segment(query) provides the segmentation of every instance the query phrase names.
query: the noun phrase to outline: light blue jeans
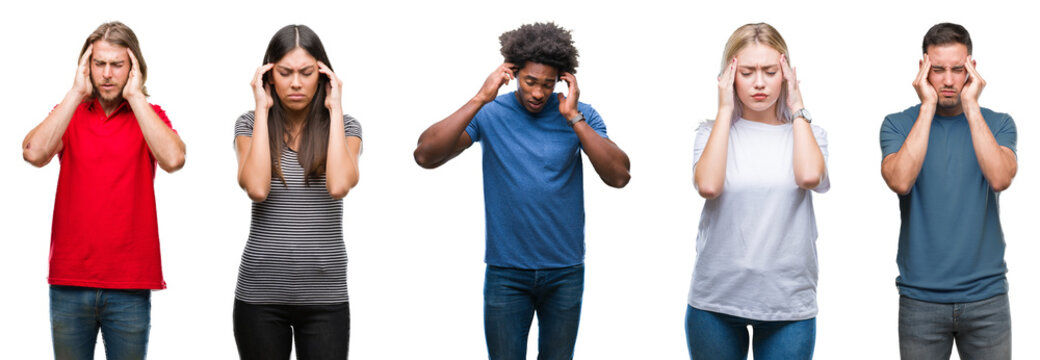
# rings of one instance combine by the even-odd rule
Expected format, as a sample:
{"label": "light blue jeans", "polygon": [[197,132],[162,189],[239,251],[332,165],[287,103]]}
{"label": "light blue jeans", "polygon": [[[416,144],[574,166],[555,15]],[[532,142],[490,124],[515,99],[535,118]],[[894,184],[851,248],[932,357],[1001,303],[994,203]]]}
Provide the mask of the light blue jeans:
{"label": "light blue jeans", "polygon": [[55,360],[93,360],[99,329],[102,333],[107,360],[136,360],[145,358],[150,326],[150,300],[151,290],[134,290],[106,289],[51,285],[50,290],[50,312]]}
{"label": "light blue jeans", "polygon": [[[749,339],[752,346],[756,360],[807,360],[812,358],[815,340],[815,318],[797,321],[760,321],[697,309],[688,305],[686,316],[686,333],[690,355],[692,360],[746,360],[748,355]],[[754,330],[753,340],[749,338],[747,326],[752,326]]]}
{"label": "light blue jeans", "polygon": [[1011,359],[1011,324],[1009,300],[1006,293],[984,300],[966,303],[932,303],[901,296],[899,303],[899,322],[898,326],[901,358],[918,360],[949,359],[955,342],[961,360],[984,359]]}

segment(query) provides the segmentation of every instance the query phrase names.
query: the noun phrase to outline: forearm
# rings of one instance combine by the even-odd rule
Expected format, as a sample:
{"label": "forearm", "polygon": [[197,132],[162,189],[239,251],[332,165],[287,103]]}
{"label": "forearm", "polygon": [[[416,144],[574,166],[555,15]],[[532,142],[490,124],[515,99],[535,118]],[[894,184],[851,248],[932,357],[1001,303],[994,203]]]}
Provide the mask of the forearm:
{"label": "forearm", "polygon": [[793,147],[793,168],[796,182],[799,187],[803,189],[812,189],[817,187],[821,182],[826,174],[826,167],[823,155],[813,133],[812,129],[810,124],[802,118],[795,118],[792,125],[794,142]]}
{"label": "forearm", "polygon": [[1017,158],[1012,151],[999,145],[982,115],[977,105],[968,105],[964,111],[969,125],[973,146],[981,171],[993,190],[1002,191],[1009,187],[1013,178],[1017,172]]}
{"label": "forearm", "polygon": [[272,176],[272,159],[270,153],[269,133],[267,124],[268,110],[264,108],[255,110],[253,130],[250,137],[239,136],[238,142],[239,165],[238,180],[240,187],[244,189],[252,200],[259,202],[265,200],[269,193]]}
{"label": "forearm", "polygon": [[694,184],[701,196],[706,199],[712,199],[720,196],[724,186],[727,160],[729,132],[732,119],[732,109],[723,108],[719,110],[704,149],[694,168]]}
{"label": "forearm", "polygon": [[627,185],[631,177],[630,172],[630,161],[626,153],[611,141],[601,136],[585,122],[581,121],[574,125],[574,130],[577,135],[585,153],[603,182],[610,186],[617,188],[622,188]]}
{"label": "forearm", "polygon": [[342,198],[358,183],[359,175],[357,163],[357,155],[349,149],[343,127],[343,117],[342,110],[337,109],[330,112],[331,116],[325,174],[326,174],[326,187],[331,197],[338,199]]}
{"label": "forearm", "polygon": [[185,162],[185,145],[174,131],[162,121],[151,106],[144,98],[136,98],[128,101],[141,129],[143,136],[160,168],[169,173],[179,170]]}
{"label": "forearm", "polygon": [[23,159],[37,167],[45,166],[62,146],[61,141],[63,135],[69,124],[76,109],[83,99],[81,95],[73,91],[69,91],[60,104],[39,124],[30,131],[24,139],[22,144],[23,154]]}
{"label": "forearm", "polygon": [[459,109],[448,117],[436,123],[423,132],[419,138],[413,156],[417,164],[425,168],[435,168],[450,160],[458,151],[457,147],[460,137],[485,102],[475,97],[469,101]]}
{"label": "forearm", "polygon": [[909,193],[919,174],[927,152],[930,130],[936,106],[928,106],[922,105],[918,117],[906,139],[898,152],[889,155],[882,161],[882,175],[890,189],[901,195]]}

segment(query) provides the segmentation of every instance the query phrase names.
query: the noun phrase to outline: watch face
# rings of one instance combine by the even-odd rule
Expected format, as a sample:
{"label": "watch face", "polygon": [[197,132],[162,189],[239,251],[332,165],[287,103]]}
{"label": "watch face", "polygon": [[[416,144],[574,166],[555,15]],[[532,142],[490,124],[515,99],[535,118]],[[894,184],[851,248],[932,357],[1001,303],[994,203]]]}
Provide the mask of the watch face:
{"label": "watch face", "polygon": [[812,121],[812,118],[808,110],[804,109],[802,109],[797,112],[792,116],[796,118],[800,116],[810,122]]}
{"label": "watch face", "polygon": [[571,119],[569,119],[569,122],[573,125],[581,121],[584,121],[585,119],[583,114],[579,113],[580,114],[576,116]]}

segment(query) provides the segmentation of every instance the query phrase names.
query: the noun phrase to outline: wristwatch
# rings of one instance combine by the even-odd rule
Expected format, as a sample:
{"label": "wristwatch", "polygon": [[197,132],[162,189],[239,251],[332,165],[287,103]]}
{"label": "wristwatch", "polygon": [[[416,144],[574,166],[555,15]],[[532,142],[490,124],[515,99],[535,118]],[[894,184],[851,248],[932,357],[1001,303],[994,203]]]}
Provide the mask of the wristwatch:
{"label": "wristwatch", "polygon": [[809,112],[809,111],[804,108],[802,108],[792,114],[792,121],[797,118],[800,117],[804,118],[807,122],[808,123],[812,124],[812,118]]}
{"label": "wristwatch", "polygon": [[578,123],[579,122],[584,121],[586,120],[583,114],[579,112],[578,115],[575,116],[569,119],[568,120],[570,124],[572,127]]}

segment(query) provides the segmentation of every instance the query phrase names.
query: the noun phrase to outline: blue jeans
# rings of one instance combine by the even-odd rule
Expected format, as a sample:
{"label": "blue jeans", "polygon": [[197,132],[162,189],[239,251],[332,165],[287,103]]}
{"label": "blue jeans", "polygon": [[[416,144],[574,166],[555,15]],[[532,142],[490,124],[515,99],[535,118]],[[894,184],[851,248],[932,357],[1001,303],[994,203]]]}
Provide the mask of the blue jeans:
{"label": "blue jeans", "polygon": [[707,359],[714,360],[747,360],[749,340],[747,326],[752,326],[754,330],[752,346],[756,360],[779,359],[812,359],[815,340],[815,318],[797,321],[758,321],[694,308],[688,305],[686,316],[686,333],[690,355],[693,360]]}
{"label": "blue jeans", "polygon": [[488,265],[486,272],[484,291],[484,315],[486,340],[490,360],[526,360],[527,341],[533,317],[537,313],[539,324],[539,360],[572,359],[578,330],[584,283],[584,264],[559,269],[529,270],[496,267]]}
{"label": "blue jeans", "polygon": [[146,354],[150,325],[150,290],[106,289],[51,285],[50,290],[50,312],[54,352],[56,360],[76,359],[93,360],[98,331],[102,333],[106,356],[108,360],[127,359],[144,359]]}
{"label": "blue jeans", "polygon": [[1009,300],[1006,293],[984,300],[966,303],[932,303],[901,296],[899,303],[899,323],[898,327],[901,359],[950,359],[954,341],[961,359],[1011,359],[1011,324]]}

